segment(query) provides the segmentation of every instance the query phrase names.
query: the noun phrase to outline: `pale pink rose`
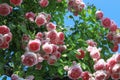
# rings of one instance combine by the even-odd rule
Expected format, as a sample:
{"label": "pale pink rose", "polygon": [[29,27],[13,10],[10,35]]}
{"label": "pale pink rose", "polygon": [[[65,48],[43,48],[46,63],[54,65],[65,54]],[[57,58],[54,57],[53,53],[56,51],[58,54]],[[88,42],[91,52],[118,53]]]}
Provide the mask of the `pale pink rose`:
{"label": "pale pink rose", "polygon": [[28,12],[25,14],[25,18],[31,21],[31,22],[35,22],[34,21],[36,15],[32,12]]}
{"label": "pale pink rose", "polygon": [[113,36],[113,39],[115,43],[119,44],[120,42],[120,34],[117,34]]}
{"label": "pale pink rose", "polygon": [[8,44],[12,39],[12,33],[11,32],[7,34],[4,34],[3,39],[4,37],[4,39]]}
{"label": "pale pink rose", "polygon": [[74,0],[74,4],[76,5],[78,5],[83,1],[79,0]]}
{"label": "pale pink rose", "polygon": [[0,48],[4,49],[9,48],[9,42],[8,44],[5,40],[2,44],[1,46],[0,44]]}
{"label": "pale pink rose", "polygon": [[77,57],[75,58],[82,59],[85,57],[85,53],[84,50],[83,50],[79,48],[78,50],[77,48],[77,52],[75,56]]}
{"label": "pale pink rose", "polygon": [[28,46],[28,48],[30,51],[37,52],[40,50],[41,43],[40,40],[36,39],[34,40],[30,40],[27,46]]}
{"label": "pale pink rose", "polygon": [[101,23],[103,27],[108,28],[111,26],[111,20],[108,18],[102,18]]}
{"label": "pale pink rose", "polygon": [[43,15],[44,15],[46,19],[47,23],[49,22],[51,18],[51,14],[48,14],[44,12],[39,13]]}
{"label": "pale pink rose", "polygon": [[49,65],[54,65],[57,60],[56,56],[52,55],[48,58],[48,60],[47,61]]}
{"label": "pale pink rose", "polygon": [[115,57],[110,57],[112,58],[107,59],[107,64],[110,68],[114,68],[112,67],[118,62],[113,58]]}
{"label": "pale pink rose", "polygon": [[97,46],[97,43],[91,39],[90,39],[86,41],[89,46],[94,46],[92,47]]}
{"label": "pale pink rose", "polygon": [[13,7],[11,6],[9,6],[10,12],[14,11],[13,10]]}
{"label": "pale pink rose", "polygon": [[25,54],[21,56],[22,62],[25,66],[30,66],[28,67],[34,66],[37,62],[37,55],[33,52],[25,52]]}
{"label": "pale pink rose", "polygon": [[34,76],[32,75],[28,76],[24,79],[30,80],[34,80]]}
{"label": "pale pink rose", "polygon": [[59,53],[60,51],[61,53],[67,49],[66,45],[60,45],[58,49]]}
{"label": "pale pink rose", "polygon": [[60,45],[64,45],[65,44],[64,41],[61,41],[57,40],[57,44]]}
{"label": "pale pink rose", "polygon": [[120,74],[119,73],[115,74],[117,73],[113,73],[111,76],[113,80],[119,80],[120,78]]}
{"label": "pale pink rose", "polygon": [[22,39],[22,41],[27,42],[30,40],[30,36],[26,34],[23,34]]}
{"label": "pale pink rose", "polygon": [[68,77],[74,80],[81,78],[82,70],[80,66],[81,65],[76,64],[76,65],[71,66],[68,72]]}
{"label": "pale pink rose", "polygon": [[112,69],[112,73],[120,73],[120,64],[118,63],[119,64],[115,64]]}
{"label": "pale pink rose", "polygon": [[43,37],[43,33],[39,32],[38,32],[35,37],[37,39],[41,40]]}
{"label": "pale pink rose", "polygon": [[106,68],[106,61],[105,63],[104,59],[99,59],[94,65],[94,69],[97,70],[105,70]]}
{"label": "pale pink rose", "polygon": [[103,17],[103,12],[99,10],[97,10],[95,14],[97,19],[102,19]]}
{"label": "pale pink rose", "polygon": [[80,2],[80,9],[86,8],[84,7],[86,6],[84,2]]}
{"label": "pale pink rose", "polygon": [[114,56],[116,57],[114,57],[118,64],[119,62],[120,64],[120,54],[118,53],[117,52]]}
{"label": "pale pink rose", "polygon": [[35,22],[36,23],[38,27],[45,25],[47,21],[45,16],[42,14],[40,14],[36,17]]}
{"label": "pale pink rose", "polygon": [[51,44],[53,49],[52,53],[53,53],[57,51],[59,47],[57,45],[53,44]]}
{"label": "pale pink rose", "polygon": [[95,80],[95,77],[92,76],[88,79],[91,80]]}
{"label": "pale pink rose", "polygon": [[68,3],[68,10],[72,12],[73,12],[74,16],[77,16],[79,12],[80,12],[84,9],[86,5],[85,4],[82,0],[69,0]]}
{"label": "pale pink rose", "polygon": [[10,6],[6,3],[2,3],[1,5],[0,3],[0,14],[1,16],[5,16],[9,15],[12,10],[12,7]]}
{"label": "pale pink rose", "polygon": [[35,69],[40,70],[42,69],[42,65],[41,64],[37,64]]}
{"label": "pale pink rose", "polygon": [[73,6],[74,2],[74,0],[69,0],[68,5],[69,6]]}
{"label": "pale pink rose", "polygon": [[55,51],[57,52],[51,53],[56,56],[57,60],[58,59],[61,57],[61,53],[59,51]]}
{"label": "pale pink rose", "polygon": [[48,60],[50,56],[49,54],[44,54],[43,56],[44,60]]}
{"label": "pale pink rose", "polygon": [[51,18],[51,15],[49,14],[47,14],[46,18],[47,22],[49,22]]}
{"label": "pale pink rose", "polygon": [[116,22],[112,21],[111,22],[110,28],[109,26],[110,31],[115,32],[116,31],[118,27],[115,23]]}
{"label": "pale pink rose", "polygon": [[51,30],[53,31],[49,31],[46,36],[48,38],[49,38],[51,43],[53,44],[57,44],[58,37],[57,32],[56,30]]}
{"label": "pale pink rose", "polygon": [[111,47],[112,52],[117,52],[119,47],[118,44],[114,44],[112,48]]}
{"label": "pale pink rose", "polygon": [[49,1],[47,0],[40,0],[39,3],[40,6],[43,7],[47,7],[49,3]]}
{"label": "pale pink rose", "polygon": [[59,32],[57,33],[58,35],[58,41],[64,41],[65,37],[63,32]]}
{"label": "pale pink rose", "polygon": [[44,58],[39,54],[37,54],[37,63],[42,62],[43,62]]}
{"label": "pale pink rose", "polygon": [[42,46],[43,51],[47,54],[51,54],[53,52],[53,48],[51,44],[46,43],[43,45]]}
{"label": "pale pink rose", "polygon": [[48,31],[55,30],[56,29],[56,25],[54,23],[50,22],[46,24],[46,27]]}
{"label": "pale pink rose", "polygon": [[10,0],[10,3],[16,6],[22,5],[20,4],[24,1],[22,0]]}
{"label": "pale pink rose", "polygon": [[82,75],[82,80],[89,80],[90,78],[90,73],[87,71],[82,72],[82,73],[81,77]]}
{"label": "pale pink rose", "polygon": [[18,80],[19,78],[20,77],[16,74],[12,74],[11,76],[11,80]]}
{"label": "pale pink rose", "polygon": [[50,39],[48,38],[44,39],[41,40],[42,45],[46,44],[44,43],[49,43],[50,45]]}
{"label": "pale pink rose", "polygon": [[96,61],[100,59],[100,53],[99,49],[98,49],[95,47],[93,47],[92,52],[91,50],[90,55],[94,61]]}
{"label": "pale pink rose", "polygon": [[3,26],[0,26],[0,34],[4,34],[2,35],[9,33],[10,33],[10,29],[5,25],[1,25]]}
{"label": "pale pink rose", "polygon": [[91,46],[89,46],[85,49],[89,52],[91,52],[93,49],[93,47]]}
{"label": "pale pink rose", "polygon": [[111,41],[112,39],[113,41],[113,37],[115,35],[111,32],[110,31],[107,35],[107,39]]}
{"label": "pale pink rose", "polygon": [[105,71],[101,70],[99,70],[94,73],[95,75],[95,80],[105,80],[107,75]]}

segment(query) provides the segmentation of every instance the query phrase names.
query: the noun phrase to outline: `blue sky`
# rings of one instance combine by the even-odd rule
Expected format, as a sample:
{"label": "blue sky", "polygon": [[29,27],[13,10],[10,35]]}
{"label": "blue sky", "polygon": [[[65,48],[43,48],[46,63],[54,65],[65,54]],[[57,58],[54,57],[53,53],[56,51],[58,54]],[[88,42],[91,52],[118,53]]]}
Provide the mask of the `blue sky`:
{"label": "blue sky", "polygon": [[97,8],[97,9],[101,9],[103,12],[105,17],[108,17],[115,21],[118,26],[120,26],[120,12],[119,8],[120,4],[120,0],[82,0],[86,3],[88,3],[88,2],[95,5]]}
{"label": "blue sky", "polygon": [[[108,17],[116,22],[116,23],[120,28],[120,9],[119,11],[120,0],[114,0],[116,1],[112,0],[82,0],[86,3],[90,2],[88,3],[93,4],[98,8],[96,9],[101,9],[103,12],[105,17]],[[72,24],[73,23],[66,22],[67,25],[69,23],[71,26]],[[0,79],[1,80],[2,80],[2,76]],[[8,79],[6,80],[10,80],[12,79]],[[119,50],[120,50],[120,49],[119,48]]]}

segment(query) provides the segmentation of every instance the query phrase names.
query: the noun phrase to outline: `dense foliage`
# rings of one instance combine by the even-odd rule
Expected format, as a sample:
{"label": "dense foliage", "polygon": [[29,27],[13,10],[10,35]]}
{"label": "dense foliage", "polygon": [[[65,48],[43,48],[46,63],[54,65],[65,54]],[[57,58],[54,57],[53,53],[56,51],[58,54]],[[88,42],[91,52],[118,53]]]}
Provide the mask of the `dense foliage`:
{"label": "dense foliage", "polygon": [[[87,80],[105,80],[116,79],[116,80],[120,78],[120,55],[116,53],[113,55],[114,52],[117,52],[120,41],[119,30],[115,22],[105,16],[101,10],[97,10],[95,6],[90,4],[86,4],[81,0],[0,0],[0,76],[4,75],[11,76],[13,80],[17,80],[12,77],[23,78],[27,80],[33,80],[33,78],[36,80],[68,80],[72,79],[74,80],[78,79]],[[68,18],[74,21],[74,25],[65,25],[65,21],[66,15],[69,15]],[[99,68],[97,64],[101,64],[102,68]],[[110,74],[114,72],[116,74]]]}

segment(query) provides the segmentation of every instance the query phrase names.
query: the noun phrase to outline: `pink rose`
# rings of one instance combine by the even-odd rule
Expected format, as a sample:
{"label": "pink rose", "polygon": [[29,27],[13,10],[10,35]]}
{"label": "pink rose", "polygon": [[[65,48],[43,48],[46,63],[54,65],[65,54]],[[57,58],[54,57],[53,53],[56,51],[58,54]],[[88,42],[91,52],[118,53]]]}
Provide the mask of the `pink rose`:
{"label": "pink rose", "polygon": [[111,20],[108,18],[102,18],[101,22],[102,26],[106,27],[104,28],[109,28],[111,25]]}
{"label": "pink rose", "polygon": [[49,1],[47,0],[40,0],[39,3],[41,7],[47,7],[49,3]]}
{"label": "pink rose", "polygon": [[97,10],[95,14],[97,19],[102,19],[103,17],[103,12],[99,10],[98,11]]}
{"label": "pink rose", "polygon": [[10,3],[16,6],[22,5],[20,4],[24,1],[22,0],[10,0]]}
{"label": "pink rose", "polygon": [[25,52],[25,54],[21,56],[22,60],[22,63],[26,66],[30,66],[30,67],[36,64],[37,62],[37,55],[33,52]]}
{"label": "pink rose", "polygon": [[12,7],[10,6],[6,3],[2,3],[1,5],[0,3],[0,14],[1,16],[5,16],[9,15],[12,10]]}

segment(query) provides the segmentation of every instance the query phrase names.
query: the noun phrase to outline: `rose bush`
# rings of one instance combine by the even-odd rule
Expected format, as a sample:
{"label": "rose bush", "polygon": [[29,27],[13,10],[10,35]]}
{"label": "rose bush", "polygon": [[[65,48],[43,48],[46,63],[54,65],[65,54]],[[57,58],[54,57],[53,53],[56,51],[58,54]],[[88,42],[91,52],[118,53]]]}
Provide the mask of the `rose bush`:
{"label": "rose bush", "polygon": [[[97,10],[95,6],[90,4],[86,4],[81,0],[0,0],[0,76],[5,75],[9,76],[13,80],[17,80],[22,79],[31,80],[35,79],[36,80],[72,80],[80,79],[85,80],[109,80],[111,79],[116,80],[120,79],[120,54],[116,53],[119,48],[118,44],[120,43],[120,36],[119,29],[117,25],[113,20],[106,16],[104,16],[104,12],[101,10]],[[73,26],[67,25],[65,23],[66,14],[70,16],[67,17],[75,22]]]}

